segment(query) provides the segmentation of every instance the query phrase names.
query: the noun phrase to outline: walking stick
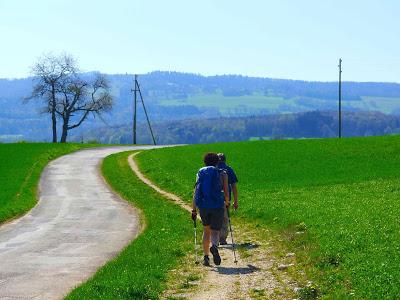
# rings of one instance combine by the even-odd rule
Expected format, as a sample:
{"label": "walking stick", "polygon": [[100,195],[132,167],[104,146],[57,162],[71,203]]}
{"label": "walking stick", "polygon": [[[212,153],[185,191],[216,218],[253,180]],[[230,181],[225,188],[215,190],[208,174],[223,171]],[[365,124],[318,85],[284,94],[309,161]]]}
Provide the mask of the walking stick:
{"label": "walking stick", "polygon": [[226,208],[227,210],[228,221],[231,235],[232,243],[232,247],[234,255],[234,262],[236,265],[238,261],[237,261],[236,257],[235,248],[235,244],[234,242],[232,229],[230,217],[229,210],[229,208]]}
{"label": "walking stick", "polygon": [[194,242],[195,258],[195,264],[199,264],[197,252],[197,232],[196,219],[193,220],[194,224]]}

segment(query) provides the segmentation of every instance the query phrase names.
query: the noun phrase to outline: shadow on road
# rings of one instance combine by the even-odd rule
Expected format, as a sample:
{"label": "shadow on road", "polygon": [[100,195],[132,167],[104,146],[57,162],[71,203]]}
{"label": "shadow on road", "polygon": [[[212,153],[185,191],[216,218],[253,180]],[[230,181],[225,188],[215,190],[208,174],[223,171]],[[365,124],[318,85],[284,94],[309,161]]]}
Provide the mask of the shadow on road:
{"label": "shadow on road", "polygon": [[255,249],[261,246],[258,244],[254,244],[247,242],[246,243],[236,244],[235,243],[235,248],[242,248],[250,250],[251,249]]}
{"label": "shadow on road", "polygon": [[248,274],[256,272],[260,270],[260,268],[258,268],[252,265],[248,264],[247,267],[216,267],[216,271],[220,274],[227,275]]}
{"label": "shadow on road", "polygon": [[[255,249],[260,247],[260,245],[258,244],[254,244],[247,242],[246,243],[234,244],[235,248],[236,249],[243,249],[250,250]],[[224,245],[220,245],[219,247],[223,249],[232,249],[232,244],[228,244]]]}

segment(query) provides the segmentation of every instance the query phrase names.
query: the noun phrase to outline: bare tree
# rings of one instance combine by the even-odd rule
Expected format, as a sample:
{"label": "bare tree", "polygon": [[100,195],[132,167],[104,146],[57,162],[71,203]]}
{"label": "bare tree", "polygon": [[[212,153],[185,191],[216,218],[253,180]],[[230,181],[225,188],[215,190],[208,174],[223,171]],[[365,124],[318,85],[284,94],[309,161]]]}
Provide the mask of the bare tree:
{"label": "bare tree", "polygon": [[[79,72],[75,59],[71,56],[67,54],[62,54],[57,56],[52,54],[45,54],[33,65],[32,70],[34,77],[35,84],[31,95],[25,100],[36,99],[44,100],[45,106],[42,113],[50,113],[52,121],[53,143],[57,142],[57,117],[63,121],[61,138],[60,142],[65,143],[67,139],[68,131],[81,125],[91,113],[94,116],[99,115],[103,112],[111,110],[113,103],[109,84],[104,75],[96,74],[91,80],[82,78],[88,78],[91,76],[83,76]],[[76,123],[71,125],[71,121]]]}
{"label": "bare tree", "polygon": [[42,113],[50,113],[51,115],[52,123],[53,143],[57,142],[57,122],[56,118],[57,96],[57,92],[60,88],[60,85],[69,77],[77,73],[78,69],[75,61],[70,55],[64,54],[56,56],[50,53],[44,55],[38,59],[38,61],[32,66],[31,71],[34,76],[35,84],[32,93],[26,100],[35,99],[40,99],[44,100],[45,106]]}
{"label": "bare tree", "polygon": [[[56,113],[60,116],[63,121],[62,132],[60,142],[65,143],[67,139],[68,131],[81,125],[87,118],[91,114],[95,116],[112,109],[113,101],[110,91],[110,87],[108,82],[104,75],[97,73],[92,81],[82,80],[77,74],[73,76],[69,76],[65,82],[60,87],[59,93],[60,97],[56,107]],[[72,125],[70,124],[71,118],[76,122]]]}

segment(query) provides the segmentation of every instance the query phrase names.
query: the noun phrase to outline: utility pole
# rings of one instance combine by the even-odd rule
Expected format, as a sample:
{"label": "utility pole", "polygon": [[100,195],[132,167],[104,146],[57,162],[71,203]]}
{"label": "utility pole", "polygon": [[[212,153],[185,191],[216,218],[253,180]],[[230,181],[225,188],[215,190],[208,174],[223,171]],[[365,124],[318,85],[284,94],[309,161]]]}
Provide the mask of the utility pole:
{"label": "utility pole", "polygon": [[341,89],[341,83],[342,65],[342,60],[340,57],[339,62],[339,66],[338,64],[339,70],[339,109],[338,122],[339,138],[343,137],[342,136],[342,111],[341,113],[342,108],[341,99],[342,101]]}
{"label": "utility pole", "polygon": [[137,113],[137,94],[138,92],[142,103],[142,104],[145,114],[154,145],[156,145],[156,141],[153,132],[150,122],[147,112],[144,102],[142,94],[140,88],[137,78],[138,78],[138,75],[135,75],[134,89],[132,90],[131,88],[131,92],[134,92],[134,112],[133,121],[133,144],[136,144],[136,133]]}
{"label": "utility pole", "polygon": [[136,144],[136,132],[137,114],[137,90],[136,88],[137,76],[135,73],[134,87],[133,91],[131,88],[131,92],[134,92],[134,96],[133,111],[133,144]]}

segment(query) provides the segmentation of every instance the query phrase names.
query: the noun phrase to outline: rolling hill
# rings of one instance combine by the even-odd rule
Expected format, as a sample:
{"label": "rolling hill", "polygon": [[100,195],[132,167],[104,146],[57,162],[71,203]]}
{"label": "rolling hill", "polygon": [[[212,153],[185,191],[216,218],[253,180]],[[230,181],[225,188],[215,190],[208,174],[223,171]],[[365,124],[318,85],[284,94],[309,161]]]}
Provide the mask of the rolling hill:
{"label": "rolling hill", "polygon": [[[249,77],[237,75],[209,76],[203,76],[195,74],[172,72],[153,72],[147,74],[139,75],[139,79],[151,120],[155,123],[187,119],[209,119],[223,117],[242,117],[258,115],[272,115],[313,111],[331,111],[337,109],[337,82],[310,82],[294,80]],[[30,94],[32,86],[32,77],[23,79],[0,79],[0,141],[25,140],[48,141],[50,136],[48,116],[39,113],[43,104],[39,101],[23,104],[22,99]],[[400,110],[399,102],[400,98],[400,84],[394,83],[364,82],[343,82],[343,106],[346,111],[355,112],[377,111],[387,114],[398,114]],[[111,126],[121,126],[130,124],[132,117],[132,74],[124,75],[108,75],[113,88],[115,103],[112,113],[104,116],[104,121],[97,119],[88,121],[71,133],[78,137],[82,132],[95,128],[104,127],[105,123]],[[139,115],[139,121],[144,121],[144,115],[140,110]],[[92,72],[85,75],[92,76]]]}

